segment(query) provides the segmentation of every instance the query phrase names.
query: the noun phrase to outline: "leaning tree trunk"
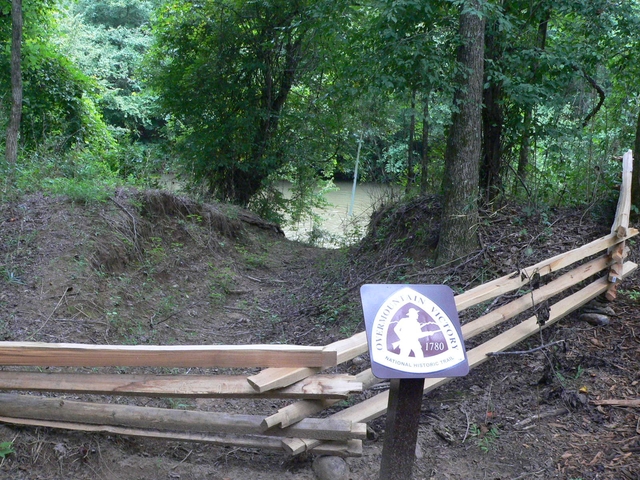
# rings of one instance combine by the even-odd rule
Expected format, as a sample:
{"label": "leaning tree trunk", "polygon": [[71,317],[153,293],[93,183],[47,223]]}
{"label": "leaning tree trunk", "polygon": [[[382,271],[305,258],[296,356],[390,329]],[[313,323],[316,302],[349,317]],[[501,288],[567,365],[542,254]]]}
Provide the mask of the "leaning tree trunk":
{"label": "leaning tree trunk", "polygon": [[12,96],[12,104],[10,118],[6,136],[6,148],[5,152],[7,162],[11,165],[17,162],[18,142],[22,110],[22,98],[23,94],[22,85],[21,62],[21,51],[23,20],[22,17],[22,0],[12,0],[12,30],[11,53],[11,74]]}
{"label": "leaning tree trunk", "polygon": [[448,137],[445,158],[445,171],[443,182],[444,199],[440,235],[437,252],[437,263],[442,264],[470,253],[478,247],[477,229],[478,221],[478,204],[479,164],[481,152],[481,111],[483,90],[484,16],[479,16],[476,12],[481,11],[481,0],[468,0],[462,5],[463,11],[460,17],[460,35],[462,43],[458,49],[457,59],[463,73],[458,78],[454,99],[457,110],[453,115]]}

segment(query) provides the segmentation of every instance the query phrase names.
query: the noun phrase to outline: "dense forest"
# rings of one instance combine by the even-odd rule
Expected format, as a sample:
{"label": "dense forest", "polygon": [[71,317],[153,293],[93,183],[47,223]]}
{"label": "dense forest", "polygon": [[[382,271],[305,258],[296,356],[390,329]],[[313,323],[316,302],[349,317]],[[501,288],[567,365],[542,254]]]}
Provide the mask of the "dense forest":
{"label": "dense forest", "polygon": [[[513,200],[529,207],[596,203],[614,197],[620,169],[617,157],[640,142],[640,98],[638,85],[640,2],[601,0],[410,0],[347,2],[340,0],[39,0],[28,2],[1,0],[0,122],[7,133],[1,163],[3,199],[34,191],[66,195],[81,201],[99,201],[117,185],[154,186],[163,173],[178,174],[194,193],[241,205],[275,221],[307,215],[334,179],[353,177],[356,166],[361,181],[399,184],[406,196],[442,194],[443,212],[438,258],[441,263],[476,248],[473,231],[479,210]],[[291,181],[294,195],[285,199],[276,185],[283,180]]]}

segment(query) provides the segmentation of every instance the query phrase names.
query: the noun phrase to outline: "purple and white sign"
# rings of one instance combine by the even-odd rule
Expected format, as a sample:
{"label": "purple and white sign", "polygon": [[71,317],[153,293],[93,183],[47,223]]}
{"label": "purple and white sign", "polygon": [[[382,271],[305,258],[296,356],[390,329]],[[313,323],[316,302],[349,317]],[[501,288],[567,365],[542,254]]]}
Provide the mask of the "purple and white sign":
{"label": "purple and white sign", "polygon": [[469,370],[466,353],[452,291],[449,287],[442,285],[365,285],[360,288],[369,345],[373,374],[380,378],[416,378],[462,376],[467,374]]}

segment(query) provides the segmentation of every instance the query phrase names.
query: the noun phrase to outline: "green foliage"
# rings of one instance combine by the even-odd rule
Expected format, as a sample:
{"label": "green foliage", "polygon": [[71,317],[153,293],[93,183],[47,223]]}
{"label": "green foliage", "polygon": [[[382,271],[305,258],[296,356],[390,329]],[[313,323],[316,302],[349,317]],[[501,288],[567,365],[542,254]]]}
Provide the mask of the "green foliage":
{"label": "green foliage", "polygon": [[[294,158],[313,166],[326,161],[326,153],[332,145],[322,144],[322,125],[330,136],[335,130],[327,125],[330,111],[304,83],[322,86],[325,78],[313,69],[327,51],[321,48],[332,37],[332,26],[325,16],[331,7],[340,7],[337,2],[282,1],[268,2],[241,2],[228,0],[199,2],[169,2],[160,11],[154,26],[156,41],[148,63],[148,72],[161,104],[171,118],[171,132],[176,143],[176,150],[197,180],[205,182],[209,191],[220,199],[246,205],[275,178],[274,174],[282,169],[286,172]],[[304,145],[304,157],[298,157],[300,145]],[[306,129],[305,124],[321,127]],[[321,145],[317,152],[312,145]]]}
{"label": "green foliage", "polygon": [[[570,376],[566,376],[558,370],[554,370],[554,374],[556,378],[563,388],[566,389],[576,385],[571,384],[574,384],[583,376],[584,372],[584,368],[579,364],[575,372]],[[578,388],[575,388],[576,391]]]}
{"label": "green foliage", "polygon": [[634,290],[630,290],[620,289],[619,292],[622,295],[626,297],[633,302],[637,303],[640,302],[640,291]]}
{"label": "green foliage", "polygon": [[242,256],[242,263],[251,268],[262,268],[266,266],[268,260],[266,251],[260,251],[257,253],[250,251],[247,247],[243,245],[237,244],[234,249]]}
{"label": "green foliage", "polygon": [[[44,144],[28,155],[24,155],[20,163],[15,166],[13,173],[13,181],[11,185],[5,185],[5,189],[0,191],[0,200],[11,198],[24,194],[40,192],[51,195],[63,195],[74,201],[82,203],[104,202],[122,182],[111,168],[108,159],[109,155],[117,150],[113,145],[97,141],[83,146],[77,145],[72,149],[61,152],[56,151],[55,145]],[[9,167],[3,158],[0,158],[0,173],[7,171]]]}
{"label": "green foliage", "polygon": [[488,453],[494,446],[500,435],[499,429],[493,425],[489,428],[485,426],[479,426],[474,424],[470,425],[469,434],[476,439],[476,444],[484,453]]}
{"label": "green foliage", "polygon": [[169,409],[190,410],[195,408],[189,399],[173,398],[166,398],[165,401]]}
{"label": "green foliage", "polygon": [[121,27],[133,29],[138,28],[148,22],[150,16],[154,7],[157,2],[140,0],[78,0],[77,3],[76,11],[81,12],[86,22],[98,26],[103,26],[114,29]]}
{"label": "green foliage", "polygon": [[[53,3],[45,1],[25,2],[23,6],[24,23],[22,56],[23,100],[21,130],[21,142],[30,149],[45,141],[55,144],[58,149],[68,148],[78,141],[83,141],[86,134],[83,119],[86,115],[86,103],[83,99],[85,92],[91,89],[93,84],[91,80],[63,55],[59,52],[51,39],[56,34]],[[11,22],[10,17],[0,16],[0,31],[4,33],[0,47],[0,91],[11,92],[10,73],[10,60]],[[12,2],[4,0],[0,2],[0,9],[5,12]],[[9,108],[11,101],[3,101],[0,106],[3,110]]]}
{"label": "green foliage", "polygon": [[151,41],[147,26],[152,10],[153,2],[141,0],[102,0],[97,2],[91,1],[80,1],[67,4],[65,13],[60,19],[62,35],[59,41],[66,54],[88,75],[95,79],[96,87],[97,105],[107,124],[113,128],[131,136],[148,138],[154,135],[154,130],[158,128],[154,97],[150,95],[137,71],[144,55],[149,48]]}
{"label": "green foliage", "polygon": [[15,451],[13,447],[13,441],[6,441],[4,442],[0,442],[0,456],[3,460],[4,459],[10,454],[15,452]]}
{"label": "green foliage", "polygon": [[116,136],[117,144],[107,152],[103,156],[111,171],[117,174],[120,179],[132,185],[143,187],[159,188],[160,178],[165,169],[168,162],[162,148],[161,144],[157,142],[144,142],[132,140],[128,134]]}
{"label": "green foliage", "polygon": [[[282,11],[282,27],[276,30],[269,20],[280,14],[275,8],[263,3],[203,2],[198,4],[180,1],[168,3],[160,12],[154,28],[156,41],[149,65],[152,83],[158,92],[161,104],[176,120],[176,139],[185,159],[193,170],[198,180],[204,180],[212,193],[224,200],[234,200],[245,204],[259,189],[263,180],[279,162],[273,154],[267,152],[269,138],[257,138],[280,111],[271,111],[261,96],[261,76],[271,76],[270,67],[277,68],[270,56],[281,56],[280,49],[291,48],[294,32],[291,21],[285,18],[292,12],[284,5],[277,5],[277,9]],[[241,183],[237,180],[242,181],[249,192],[243,195],[239,190]]]}
{"label": "green foliage", "polygon": [[18,272],[4,265],[0,265],[0,279],[10,284],[21,285],[25,285],[25,283],[20,277]]}
{"label": "green foliage", "polygon": [[[504,180],[514,183],[524,200],[535,203],[564,204],[595,203],[605,201],[611,194],[612,174],[620,169],[610,159],[632,145],[631,135],[638,104],[630,100],[628,93],[614,95],[614,87],[625,68],[620,68],[619,61],[628,54],[637,36],[632,33],[640,18],[636,2],[598,2],[544,2],[536,9],[528,2],[512,1],[509,8],[492,8],[489,24],[497,25],[492,33],[496,44],[493,60],[485,63],[487,84],[499,84],[502,90],[501,106],[504,118],[503,143]],[[515,174],[522,151],[530,149],[530,163],[524,173],[527,187],[526,192]],[[595,86],[601,88],[606,100],[599,110],[595,108],[601,98]],[[524,145],[521,139],[530,133],[531,147]],[[546,43],[540,44],[542,31],[546,31]],[[622,115],[622,122],[612,121],[616,115]],[[525,118],[531,112],[531,124],[527,125]]]}
{"label": "green foliage", "polygon": [[[455,59],[460,1],[372,0],[355,4],[339,0],[251,1],[69,0],[24,2],[24,110],[21,137],[22,164],[15,166],[19,191],[61,192],[78,201],[101,200],[122,179],[140,185],[153,185],[153,178],[177,157],[183,174],[222,199],[246,205],[273,221],[314,222],[313,210],[323,207],[323,195],[334,176],[352,179],[359,137],[363,139],[359,166],[360,180],[406,185],[409,175],[425,174],[428,190],[436,192],[442,179],[446,132],[452,113],[452,81],[459,68]],[[640,12],[638,2],[577,1],[539,2],[512,0],[508,2],[487,2],[487,30],[495,44],[485,63],[485,88],[499,86],[497,103],[502,113],[501,162],[502,192],[532,206],[578,204],[608,205],[617,195],[619,164],[611,159],[632,145],[640,99],[637,90]],[[0,52],[0,128],[6,126],[9,99],[10,1],[0,0],[2,45]],[[423,128],[428,134],[428,166],[424,173],[419,162]],[[415,117],[414,167],[408,168],[410,118]],[[281,179],[291,182],[292,196],[284,196],[278,186]],[[518,171],[519,158],[528,151],[530,160],[522,172]],[[600,97],[594,83],[604,91],[605,103],[594,113]],[[0,161],[0,174],[9,179],[9,166]],[[4,180],[2,196],[9,192],[8,180]],[[322,231],[314,230],[315,240],[322,240]],[[546,44],[539,42],[546,24]]]}
{"label": "green foliage", "polygon": [[219,268],[215,268],[210,265],[211,269],[209,274],[210,280],[210,292],[209,296],[213,306],[219,306],[224,304],[228,295],[233,288],[235,281],[235,277],[233,272],[229,267]]}

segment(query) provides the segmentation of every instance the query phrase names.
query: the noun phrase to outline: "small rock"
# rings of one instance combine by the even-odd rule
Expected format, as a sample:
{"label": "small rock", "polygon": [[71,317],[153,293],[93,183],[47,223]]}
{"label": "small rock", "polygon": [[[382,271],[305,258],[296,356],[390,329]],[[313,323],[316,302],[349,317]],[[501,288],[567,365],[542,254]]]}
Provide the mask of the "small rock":
{"label": "small rock", "polygon": [[313,470],[318,479],[319,480],[349,480],[349,469],[347,463],[343,458],[335,456],[321,456],[314,459],[313,466]]}
{"label": "small rock", "polygon": [[606,326],[610,324],[610,320],[608,316],[602,314],[594,313],[585,313],[580,315],[579,319],[587,322],[592,325],[597,326]]}
{"label": "small rock", "polygon": [[352,359],[353,366],[354,365],[362,365],[364,362],[365,364],[365,359],[361,356],[357,356]]}

